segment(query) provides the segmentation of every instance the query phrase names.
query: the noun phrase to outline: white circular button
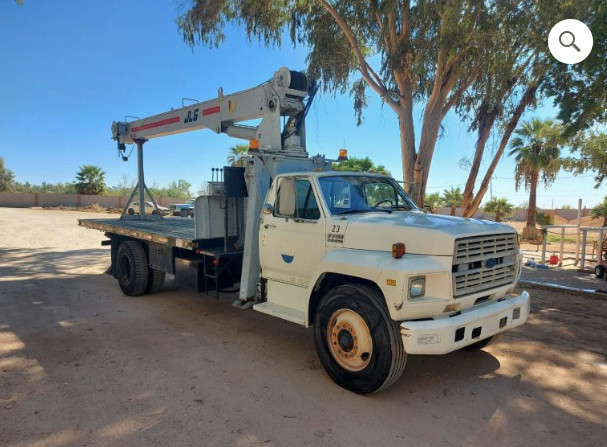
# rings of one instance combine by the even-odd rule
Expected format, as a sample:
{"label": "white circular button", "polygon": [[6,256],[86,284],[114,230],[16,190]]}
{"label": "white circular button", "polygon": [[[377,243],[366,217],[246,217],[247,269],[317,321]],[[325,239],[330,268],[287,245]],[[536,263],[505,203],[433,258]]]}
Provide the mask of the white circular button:
{"label": "white circular button", "polygon": [[548,37],[548,44],[551,54],[559,61],[566,64],[575,64],[580,62],[587,58],[591,51],[593,46],[593,37],[591,31],[583,22],[573,19],[568,19],[558,22],[551,30]]}

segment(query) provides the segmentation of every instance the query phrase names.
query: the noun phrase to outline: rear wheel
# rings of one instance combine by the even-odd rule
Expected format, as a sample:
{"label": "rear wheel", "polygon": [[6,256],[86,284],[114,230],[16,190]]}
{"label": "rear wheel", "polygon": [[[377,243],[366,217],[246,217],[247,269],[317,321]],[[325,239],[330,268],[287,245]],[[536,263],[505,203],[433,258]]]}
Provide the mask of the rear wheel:
{"label": "rear wheel", "polygon": [[314,325],[315,346],[322,364],[329,376],[341,387],[360,394],[368,394],[377,392],[392,385],[401,375],[404,369],[407,356],[404,349],[397,324],[391,320],[382,296],[373,288],[359,284],[337,286],[324,297],[315,316]]}
{"label": "rear wheel", "polygon": [[125,241],[120,244],[116,258],[117,274],[119,285],[124,294],[131,296],[137,296],[145,293],[148,285],[149,274],[147,256],[143,247],[140,243],[133,241]]}
{"label": "rear wheel", "polygon": [[145,293],[158,293],[162,291],[164,285],[165,279],[165,272],[150,268],[148,271],[148,281]]}
{"label": "rear wheel", "polygon": [[597,278],[603,278],[605,275],[606,270],[604,266],[602,265],[597,265],[595,268],[595,274]]}

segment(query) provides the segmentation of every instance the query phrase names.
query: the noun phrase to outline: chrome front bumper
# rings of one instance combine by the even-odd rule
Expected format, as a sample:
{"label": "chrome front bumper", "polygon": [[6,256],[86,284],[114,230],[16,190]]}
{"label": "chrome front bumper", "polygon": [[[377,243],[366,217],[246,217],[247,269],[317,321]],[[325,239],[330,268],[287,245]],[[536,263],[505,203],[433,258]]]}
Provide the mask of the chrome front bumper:
{"label": "chrome front bumper", "polygon": [[520,295],[507,295],[504,300],[487,303],[485,305],[465,310],[451,317],[442,317],[430,320],[418,321],[405,321],[400,324],[400,329],[405,351],[409,354],[445,354],[459,349],[507,330],[524,324],[527,320],[530,310],[530,295],[525,291]]}

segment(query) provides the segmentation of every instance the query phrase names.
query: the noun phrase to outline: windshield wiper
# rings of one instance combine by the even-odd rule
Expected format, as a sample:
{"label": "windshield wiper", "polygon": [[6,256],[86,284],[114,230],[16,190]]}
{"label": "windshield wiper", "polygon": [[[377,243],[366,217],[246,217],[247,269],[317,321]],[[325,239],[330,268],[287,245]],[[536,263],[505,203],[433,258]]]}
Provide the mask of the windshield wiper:
{"label": "windshield wiper", "polygon": [[344,211],[345,212],[336,213],[336,215],[341,215],[357,213],[366,213],[375,212],[379,211],[384,212],[391,214],[393,210],[389,209],[370,208],[368,209],[356,209]]}
{"label": "windshield wiper", "polygon": [[366,213],[374,211],[375,210],[369,209],[350,209],[352,210],[342,211],[344,212],[334,213],[337,215],[341,215],[357,213]]}
{"label": "windshield wiper", "polygon": [[389,214],[391,214],[393,212],[391,208],[373,208],[372,211],[378,211],[385,212]]}

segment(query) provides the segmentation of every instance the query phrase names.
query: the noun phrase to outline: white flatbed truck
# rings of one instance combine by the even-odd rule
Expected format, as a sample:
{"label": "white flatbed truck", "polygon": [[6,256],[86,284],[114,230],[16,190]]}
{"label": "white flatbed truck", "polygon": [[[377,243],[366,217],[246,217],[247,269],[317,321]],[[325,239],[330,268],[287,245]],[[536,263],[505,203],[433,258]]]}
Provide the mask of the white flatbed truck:
{"label": "white flatbed truck", "polygon": [[[141,203],[146,189],[143,174],[143,143],[152,138],[206,128],[253,142],[244,168],[224,168],[224,180],[211,184],[210,193],[195,200],[195,219],[123,214],[120,219],[80,219],[80,225],[105,232],[111,249],[111,271],[125,294],[132,296],[161,291],[166,273],[175,273],[175,259],[184,259],[197,269],[198,291],[207,293],[238,284],[237,308],[249,308],[308,327],[313,326],[316,350],[327,373],[338,385],[361,394],[375,393],[393,384],[404,371],[407,354],[443,354],[464,348],[480,350],[503,331],[523,324],[528,318],[530,303],[529,293],[514,294],[522,263],[517,233],[511,226],[493,222],[428,214],[421,212],[394,179],[379,174],[330,171],[331,163],[322,156],[309,157],[305,145],[305,116],[314,90],[303,73],[281,69],[268,81],[243,92],[225,96],[220,88],[217,98],[132,122],[115,122],[111,130],[121,152],[129,142],[138,145],[139,183],[130,200],[138,193]],[[250,119],[261,120],[254,126],[239,124]]]}

